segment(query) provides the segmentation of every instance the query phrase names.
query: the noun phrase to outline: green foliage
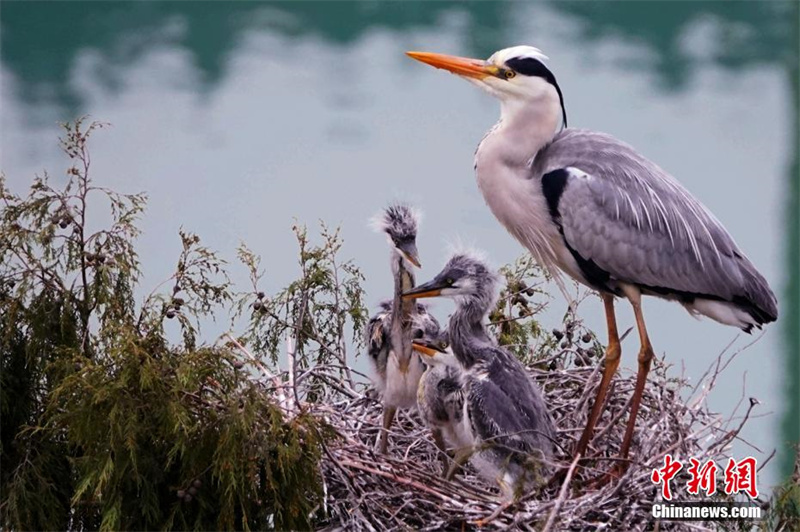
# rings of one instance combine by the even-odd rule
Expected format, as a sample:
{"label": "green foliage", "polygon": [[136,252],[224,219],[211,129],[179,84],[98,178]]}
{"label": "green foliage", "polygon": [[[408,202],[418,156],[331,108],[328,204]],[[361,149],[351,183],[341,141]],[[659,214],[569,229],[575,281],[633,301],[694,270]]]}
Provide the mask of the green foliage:
{"label": "green foliage", "polygon": [[[297,225],[293,227],[299,249],[300,276],[272,298],[264,297],[258,285],[264,273],[260,270],[260,259],[242,244],[239,249],[239,257],[250,273],[252,291],[241,295],[238,304],[239,311],[251,310],[250,323],[246,337],[255,354],[277,362],[283,340],[287,335],[293,339],[292,349],[298,371],[312,366],[333,368],[335,376],[345,379],[351,389],[354,384],[348,364],[348,335],[357,349],[363,347],[363,329],[369,317],[364,301],[362,285],[364,277],[352,261],[339,262],[337,256],[343,243],[338,229],[332,231],[322,222],[320,230],[322,243],[315,245],[310,243],[306,227]],[[309,388],[310,395],[306,399],[316,402],[322,395],[323,377],[316,373],[310,377],[314,382]]]}
{"label": "green foliage", "polygon": [[794,446],[795,454],[794,470],[792,476],[775,489],[769,502],[765,518],[760,525],[760,529],[775,531],[791,531],[800,530],[800,444]]}
{"label": "green foliage", "polygon": [[547,306],[549,296],[544,286],[551,278],[529,255],[523,255],[513,263],[502,267],[500,271],[505,281],[497,303],[489,316],[491,327],[499,342],[526,364],[552,370],[573,365],[579,367],[595,363],[602,358],[603,347],[594,332],[585,327],[577,314],[578,305],[588,292],[570,306],[562,319],[563,327],[548,332],[542,329],[538,316]]}
{"label": "green foliage", "polygon": [[489,319],[499,343],[509,349],[519,358],[524,361],[528,361],[537,343],[545,337],[535,316],[545,308],[548,295],[544,288],[547,277],[545,273],[528,254],[516,259],[514,264],[504,266],[499,270],[505,282],[494,310],[489,314]]}
{"label": "green foliage", "polygon": [[[66,530],[179,529],[303,529],[311,527],[322,493],[319,463],[324,441],[336,437],[330,428],[298,404],[290,411],[275,397],[275,386],[283,386],[282,373],[267,380],[256,378],[256,369],[267,368],[237,341],[210,345],[202,343],[198,328],[235,301],[223,261],[194,235],[181,230],[182,249],[173,275],[138,305],[134,301],[140,270],[135,248],[136,223],[147,199],[142,194],[122,195],[92,184],[87,139],[102,124],[66,124],[62,147],[72,163],[63,188],[54,187],[46,175],[35,179],[27,197],[15,196],[0,179],[0,258],[0,323],[2,443],[0,518],[4,529]],[[325,233],[324,245],[314,248],[301,239],[303,278],[270,300],[285,324],[253,322],[252,328],[274,343],[287,328],[296,330],[297,343],[304,351],[312,342],[338,352],[344,328],[363,323],[359,272],[351,263],[336,263],[341,241],[336,233]],[[330,316],[323,326],[310,324],[310,315]]]}

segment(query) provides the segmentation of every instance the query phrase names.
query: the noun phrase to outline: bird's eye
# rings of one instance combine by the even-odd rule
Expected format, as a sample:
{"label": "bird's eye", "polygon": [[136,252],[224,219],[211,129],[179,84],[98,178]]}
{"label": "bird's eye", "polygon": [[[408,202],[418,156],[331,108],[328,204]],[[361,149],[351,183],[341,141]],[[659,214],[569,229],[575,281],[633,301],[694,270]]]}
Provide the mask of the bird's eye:
{"label": "bird's eye", "polygon": [[444,281],[447,286],[451,286],[454,284],[454,280],[451,278],[446,278],[445,281]]}
{"label": "bird's eye", "polygon": [[414,331],[413,339],[419,339],[423,337],[423,331],[420,329],[418,329]]}
{"label": "bird's eye", "polygon": [[506,70],[504,74],[506,79],[511,79],[515,77],[516,76],[516,72],[512,70]]}

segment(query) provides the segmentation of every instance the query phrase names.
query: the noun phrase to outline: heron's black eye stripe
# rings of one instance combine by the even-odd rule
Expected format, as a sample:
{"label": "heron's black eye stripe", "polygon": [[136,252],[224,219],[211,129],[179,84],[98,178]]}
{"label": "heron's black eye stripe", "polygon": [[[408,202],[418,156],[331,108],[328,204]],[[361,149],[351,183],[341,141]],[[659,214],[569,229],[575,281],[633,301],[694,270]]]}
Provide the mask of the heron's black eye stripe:
{"label": "heron's black eye stripe", "polygon": [[563,125],[567,127],[567,118],[562,93],[554,75],[542,62],[537,59],[530,57],[523,57],[521,58],[514,58],[508,59],[505,63],[506,66],[520,74],[527,76],[541,77],[555,88],[558,94],[562,109]]}
{"label": "heron's black eye stripe", "polygon": [[554,79],[552,72],[540,61],[534,58],[525,57],[523,58],[512,58],[506,61],[505,64],[508,68],[520,74],[528,76],[534,76],[541,77],[546,79],[550,78]]}

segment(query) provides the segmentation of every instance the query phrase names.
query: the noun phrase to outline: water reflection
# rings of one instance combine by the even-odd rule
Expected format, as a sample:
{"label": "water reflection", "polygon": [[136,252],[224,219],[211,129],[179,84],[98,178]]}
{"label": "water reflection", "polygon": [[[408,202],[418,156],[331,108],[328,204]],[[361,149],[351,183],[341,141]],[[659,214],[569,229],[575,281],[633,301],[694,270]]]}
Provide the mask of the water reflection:
{"label": "water reflection", "polygon": [[[14,2],[4,5],[2,21],[2,57],[4,65],[20,79],[18,96],[32,103],[53,97],[70,117],[82,111],[82,95],[69,85],[70,72],[77,53],[88,48],[100,52],[108,62],[118,65],[132,64],[155,45],[169,43],[187,49],[201,75],[201,82],[212,87],[225,75],[226,60],[239,44],[244,32],[257,29],[293,38],[320,38],[330,45],[347,46],[372,31],[388,30],[398,32],[439,27],[450,14],[463,18],[464,52],[483,57],[508,44],[508,28],[521,23],[512,16],[514,6],[496,2],[340,2],[318,1],[261,3],[251,2],[137,2],[41,1],[32,3]],[[786,54],[793,55],[795,19],[791,14],[795,2],[609,2],[552,1],[550,7],[580,22],[576,38],[588,44],[619,36],[648,50],[653,61],[640,67],[655,71],[666,89],[682,89],[702,62],[698,60],[698,51],[685,46],[685,31],[698,21],[712,19],[719,25],[709,59],[723,68],[737,69],[756,64],[784,63]],[[103,79],[113,89],[115,79],[109,75]]]}
{"label": "water reflection", "polygon": [[[551,3],[557,10],[583,20],[579,37],[586,42],[595,42],[611,37],[621,36],[638,46],[645,46],[652,54],[652,63],[645,66],[657,72],[665,88],[672,90],[684,88],[698,69],[711,62],[728,69],[742,69],[758,64],[783,64],[786,54],[793,55],[795,39],[796,18],[793,14],[793,2],[720,2],[716,1],[676,2],[662,0],[650,2],[634,2],[620,1],[598,2],[569,1]],[[686,42],[686,34],[697,22],[713,20],[717,27],[707,57],[698,54],[699,51]]]}
{"label": "water reflection", "polygon": [[[495,104],[448,77],[423,70],[405,60],[403,50],[420,47],[481,57],[510,44],[533,42],[552,54],[576,124],[611,130],[680,176],[718,214],[779,292],[790,271],[797,275],[797,235],[784,230],[780,203],[797,197],[797,108],[796,31],[796,2],[559,2],[531,5],[490,2],[356,2],[4,2],[1,23],[3,168],[14,187],[21,187],[36,170],[64,166],[54,149],[55,121],[86,113],[114,123],[114,131],[97,139],[95,158],[115,187],[125,191],[149,190],[152,197],[142,244],[146,264],[174,254],[173,242],[163,237],[183,225],[199,232],[215,247],[230,253],[232,243],[242,239],[269,256],[290,256],[293,245],[288,229],[291,219],[342,221],[349,251],[370,275],[367,288],[374,302],[388,282],[380,240],[366,230],[364,221],[386,201],[398,196],[420,202],[427,212],[429,237],[420,250],[432,267],[442,259],[441,235],[465,235],[502,262],[512,259],[520,249],[504,235],[484,207],[471,176],[471,151],[497,115]],[[797,411],[797,380],[788,379],[783,396],[774,389],[781,376],[797,374],[797,306],[793,318],[780,320],[789,340],[784,349],[786,373],[775,356],[779,348],[773,331],[732,366],[716,399],[725,413],[740,395],[742,374],[759,365],[747,389],[785,418],[782,437],[775,417],[755,421],[747,436],[767,450],[798,437]],[[709,323],[695,324],[679,308],[654,304],[654,336],[676,365],[683,355],[690,375],[704,368],[734,333]],[[269,260],[271,282],[277,286],[292,275],[290,260]],[[795,251],[784,265],[777,258],[788,241]],[[147,271],[148,278],[160,279],[168,267]],[[789,162],[794,194],[785,195]],[[587,320],[602,316],[598,309],[586,308]],[[630,345],[624,361],[635,360]],[[431,200],[447,196],[448,205]]]}

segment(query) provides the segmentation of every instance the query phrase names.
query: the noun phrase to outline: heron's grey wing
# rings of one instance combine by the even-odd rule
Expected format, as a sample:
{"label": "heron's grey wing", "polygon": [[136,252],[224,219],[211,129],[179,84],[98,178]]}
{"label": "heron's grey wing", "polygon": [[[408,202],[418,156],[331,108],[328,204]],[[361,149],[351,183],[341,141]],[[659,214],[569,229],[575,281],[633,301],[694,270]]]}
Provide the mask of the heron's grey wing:
{"label": "heron's grey wing", "polygon": [[423,391],[423,398],[424,404],[420,405],[426,417],[435,424],[460,423],[463,413],[463,388],[460,375],[452,368],[438,367],[428,370],[423,378],[424,384],[419,384]]}
{"label": "heron's grey wing", "polygon": [[766,281],[739,249],[732,238],[716,218],[671,176],[627,145],[605,134],[582,130],[564,130],[536,159],[533,172],[542,176],[542,185],[552,214],[560,225],[564,239],[576,259],[601,279],[606,273],[614,280],[635,284],[656,293],[681,297],[706,297],[735,303],[744,307],[761,323],[774,320],[778,315],[775,298]]}
{"label": "heron's grey wing", "polygon": [[367,324],[366,331],[366,337],[367,353],[380,380],[385,379],[386,365],[391,347],[391,310],[392,302],[388,300],[381,302],[379,311],[371,317]]}
{"label": "heron's grey wing", "polygon": [[473,430],[482,440],[497,443],[500,447],[527,453],[538,449],[547,457],[552,455],[555,430],[541,393],[532,382],[518,360],[495,348],[498,351],[487,366],[478,370],[468,378],[467,391],[468,410]]}

